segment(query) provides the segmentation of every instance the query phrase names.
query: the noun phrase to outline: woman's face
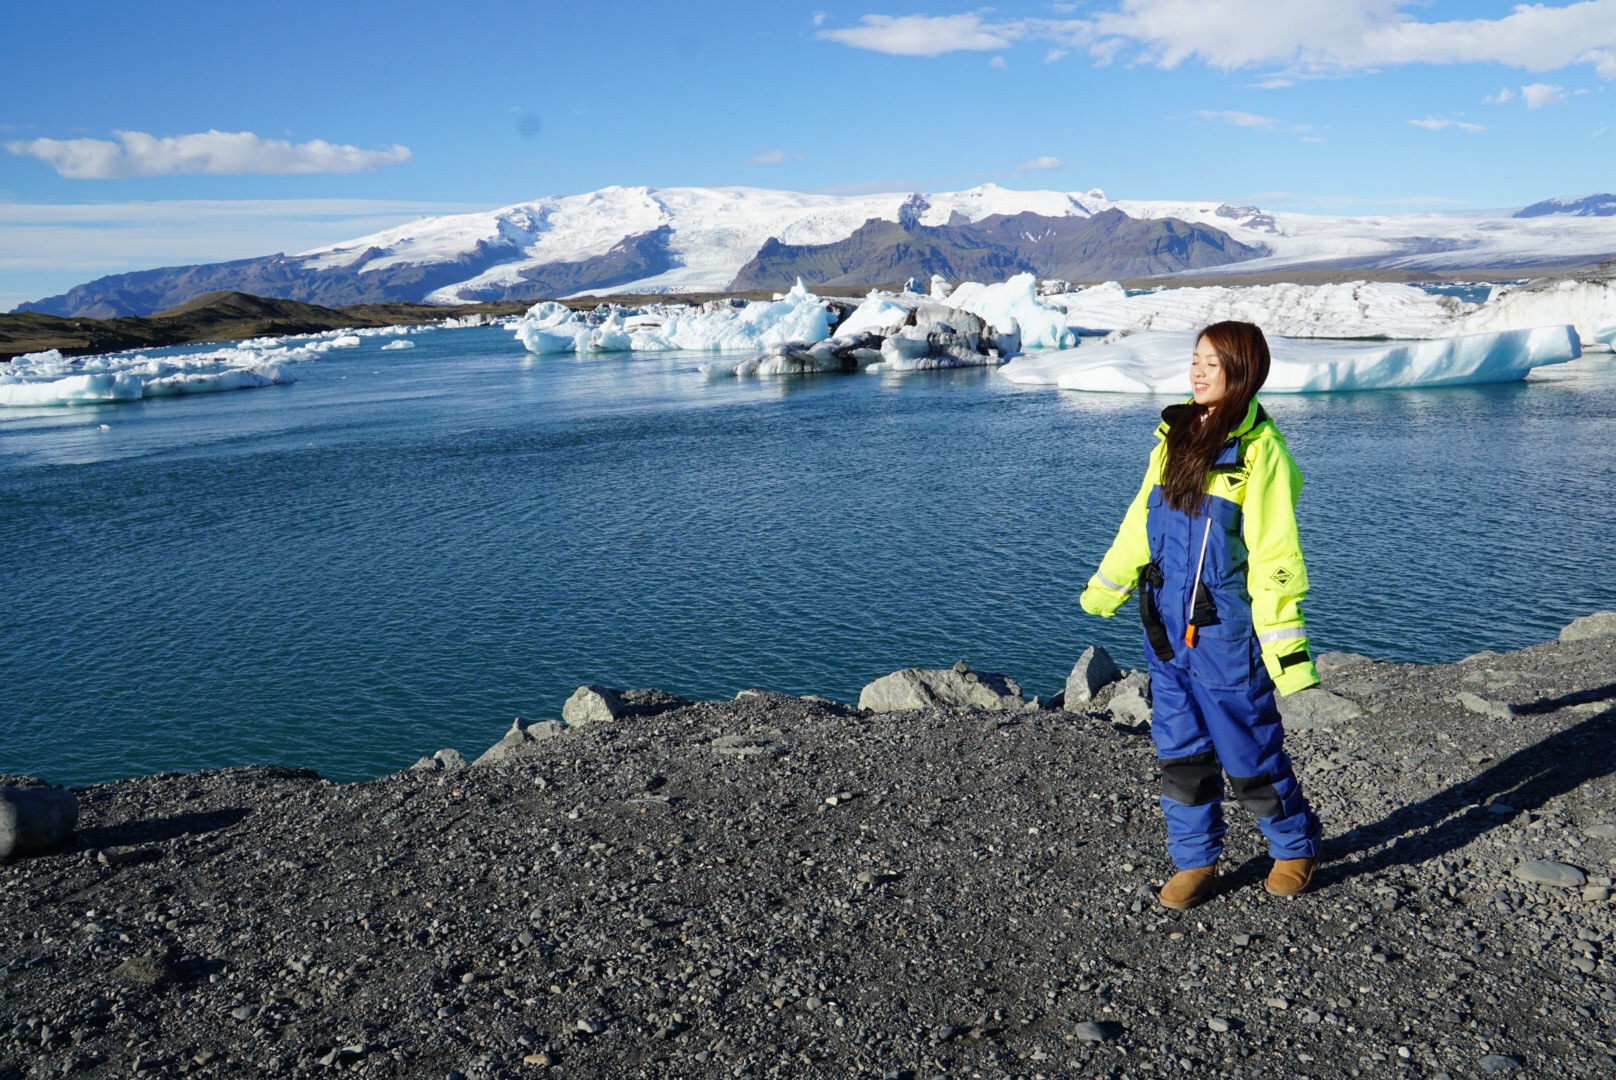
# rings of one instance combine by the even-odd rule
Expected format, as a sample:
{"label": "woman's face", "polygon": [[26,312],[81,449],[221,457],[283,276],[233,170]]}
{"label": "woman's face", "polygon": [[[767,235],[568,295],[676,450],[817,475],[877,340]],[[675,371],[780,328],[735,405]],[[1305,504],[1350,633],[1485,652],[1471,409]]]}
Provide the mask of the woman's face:
{"label": "woman's face", "polygon": [[1210,406],[1222,400],[1226,392],[1226,380],[1222,361],[1214,347],[1203,338],[1197,341],[1192,357],[1191,380],[1194,400],[1198,405]]}

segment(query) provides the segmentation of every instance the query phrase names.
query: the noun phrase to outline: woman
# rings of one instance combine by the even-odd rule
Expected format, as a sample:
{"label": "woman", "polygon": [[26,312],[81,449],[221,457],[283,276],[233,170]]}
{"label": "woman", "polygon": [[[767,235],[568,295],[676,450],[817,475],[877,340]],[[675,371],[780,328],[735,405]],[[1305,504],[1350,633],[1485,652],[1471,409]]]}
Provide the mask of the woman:
{"label": "woman", "polygon": [[1302,479],[1280,433],[1254,397],[1269,373],[1270,351],[1258,326],[1230,321],[1209,325],[1198,337],[1190,366],[1194,400],[1166,407],[1143,483],[1114,541],[1081,597],[1084,611],[1110,618],[1137,587],[1154,699],[1152,732],[1162,769],[1161,803],[1166,817],[1169,853],[1178,870],[1158,896],[1164,907],[1191,908],[1213,895],[1225,831],[1221,807],[1226,771],[1233,796],[1257,817],[1275,862],[1265,884],[1269,893],[1292,897],[1307,888],[1320,847],[1320,823],[1303,796],[1284,745],[1275,693],[1291,694],[1317,684],[1300,606],[1308,585],[1294,514]]}

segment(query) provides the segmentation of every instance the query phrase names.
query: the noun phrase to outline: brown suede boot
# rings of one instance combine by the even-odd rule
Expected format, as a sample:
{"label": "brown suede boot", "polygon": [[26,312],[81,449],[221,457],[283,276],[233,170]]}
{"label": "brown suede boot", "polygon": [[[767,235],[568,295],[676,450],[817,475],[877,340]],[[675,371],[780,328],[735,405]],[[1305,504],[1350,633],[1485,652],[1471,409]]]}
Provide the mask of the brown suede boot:
{"label": "brown suede boot", "polygon": [[1315,860],[1311,858],[1276,859],[1264,886],[1269,894],[1284,897],[1293,897],[1303,892],[1309,885],[1315,866]]}
{"label": "brown suede boot", "polygon": [[1217,863],[1208,866],[1184,870],[1177,873],[1164,885],[1159,894],[1159,901],[1165,907],[1176,910],[1185,910],[1196,906],[1208,900],[1215,893],[1218,874]]}

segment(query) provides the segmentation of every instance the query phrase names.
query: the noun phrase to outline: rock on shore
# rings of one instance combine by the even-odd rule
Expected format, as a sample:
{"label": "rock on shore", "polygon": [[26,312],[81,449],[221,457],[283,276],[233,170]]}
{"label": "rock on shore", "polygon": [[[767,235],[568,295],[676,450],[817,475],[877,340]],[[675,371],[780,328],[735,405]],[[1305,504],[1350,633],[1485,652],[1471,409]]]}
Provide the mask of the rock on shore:
{"label": "rock on shore", "polygon": [[[1321,664],[1327,691],[1355,705],[1357,715],[1290,735],[1290,749],[1327,829],[1326,859],[1308,896],[1281,902],[1260,889],[1268,861],[1250,816],[1232,804],[1223,888],[1207,906],[1179,914],[1156,906],[1153,893],[1167,874],[1151,742],[1114,722],[1103,690],[1090,710],[924,708],[878,714],[755,691],[729,701],[627,709],[615,718],[514,740],[520,751],[491,763],[338,786],[306,771],[262,767],[155,776],[84,788],[75,848],[0,865],[7,915],[0,941],[0,1077],[259,1076],[829,1076],[1611,1076],[1615,1008],[1610,888],[1616,849],[1616,642],[1602,637],[1556,642],[1433,668],[1380,662]],[[1466,708],[1461,692],[1509,707],[1495,716]]]}

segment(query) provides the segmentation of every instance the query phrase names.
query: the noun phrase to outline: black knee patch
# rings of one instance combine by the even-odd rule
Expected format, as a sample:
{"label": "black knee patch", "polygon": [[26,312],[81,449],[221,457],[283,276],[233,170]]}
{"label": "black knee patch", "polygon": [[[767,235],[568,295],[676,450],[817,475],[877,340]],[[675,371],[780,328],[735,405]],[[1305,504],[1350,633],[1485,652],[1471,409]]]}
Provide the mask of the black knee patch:
{"label": "black knee patch", "polygon": [[1257,818],[1266,818],[1275,816],[1280,812],[1282,805],[1270,773],[1265,772],[1251,778],[1229,777],[1235,799]]}
{"label": "black knee patch", "polygon": [[1208,751],[1184,758],[1161,761],[1162,772],[1161,791],[1165,797],[1186,805],[1203,805],[1217,801],[1223,797],[1222,769],[1215,752]]}

